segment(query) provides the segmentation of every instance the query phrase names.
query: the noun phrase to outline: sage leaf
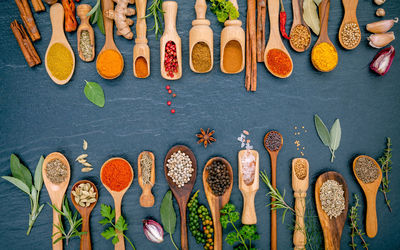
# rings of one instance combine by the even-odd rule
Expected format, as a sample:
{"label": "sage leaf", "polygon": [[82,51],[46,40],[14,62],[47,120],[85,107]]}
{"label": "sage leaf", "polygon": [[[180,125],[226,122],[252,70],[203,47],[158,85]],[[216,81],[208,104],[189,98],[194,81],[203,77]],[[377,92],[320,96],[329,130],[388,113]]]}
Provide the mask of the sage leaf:
{"label": "sage leaf", "polygon": [[172,194],[170,190],[165,194],[165,195],[162,201],[160,209],[161,220],[164,228],[166,232],[170,233],[171,235],[175,232],[176,222],[176,214],[173,205],[172,198]]}
{"label": "sage leaf", "polygon": [[[14,154],[12,154],[10,158],[10,167],[12,174],[12,176],[20,180],[25,184],[27,185],[29,189],[32,187],[32,176],[28,168],[25,167],[20,161],[18,157]],[[29,190],[28,193],[30,193]]]}
{"label": "sage leaf", "polygon": [[313,0],[304,0],[303,5],[303,18],[306,23],[312,30],[316,35],[319,35],[320,31],[320,21],[318,16],[317,7]]}
{"label": "sage leaf", "polygon": [[44,158],[42,155],[39,160],[35,171],[34,178],[34,186],[39,193],[42,188],[43,183],[42,168],[43,163],[44,159]]}
{"label": "sage leaf", "polygon": [[341,136],[341,128],[339,119],[336,119],[336,120],[332,126],[330,133],[331,139],[330,147],[333,151],[337,150],[340,144]]}
{"label": "sage leaf", "polygon": [[8,176],[2,176],[2,178],[8,181],[13,184],[17,187],[22,191],[29,195],[30,195],[30,190],[28,186],[22,181],[21,180],[14,177]]}
{"label": "sage leaf", "polygon": [[102,12],[100,7],[99,12],[99,14],[97,22],[97,25],[102,34],[105,35],[105,31],[103,17]]}
{"label": "sage leaf", "polygon": [[326,146],[330,147],[331,143],[331,137],[329,132],[326,126],[318,115],[316,114],[314,117],[314,121],[317,132],[321,140],[324,144]]}
{"label": "sage leaf", "polygon": [[94,82],[89,82],[85,80],[86,84],[85,89],[84,87],[84,92],[88,100],[100,107],[104,107],[105,101],[104,93],[102,88],[98,83]]}

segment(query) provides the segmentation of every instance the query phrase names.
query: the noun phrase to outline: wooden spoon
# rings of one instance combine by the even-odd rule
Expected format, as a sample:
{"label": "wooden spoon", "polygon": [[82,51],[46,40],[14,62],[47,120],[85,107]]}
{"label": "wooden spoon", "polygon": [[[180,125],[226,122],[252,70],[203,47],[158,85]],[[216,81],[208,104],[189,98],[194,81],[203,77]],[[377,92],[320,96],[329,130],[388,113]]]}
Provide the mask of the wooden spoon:
{"label": "wooden spoon", "polygon": [[76,203],[75,198],[71,191],[71,198],[72,202],[76,209],[80,214],[82,218],[82,227],[81,231],[86,233],[81,236],[80,245],[80,249],[83,250],[90,250],[92,249],[90,232],[90,215],[97,202],[98,198],[98,192],[97,188],[93,182],[86,180],[80,180],[74,184],[71,190],[75,190],[79,185],[83,183],[84,184],[88,183],[93,187],[94,191],[96,194],[95,199],[96,197],[96,202],[89,204],[91,205],[87,207],[83,207]]}
{"label": "wooden spoon", "polygon": [[[140,205],[143,207],[152,207],[154,204],[155,200],[153,195],[151,192],[151,190],[155,183],[155,157],[153,153],[148,151],[144,151],[139,154],[138,161],[138,181],[139,185],[142,189],[142,194],[140,197]],[[141,160],[144,154],[148,154],[152,160],[151,174],[150,177],[150,184],[143,184]]]}
{"label": "wooden spoon", "polygon": [[[121,215],[121,207],[122,199],[124,195],[129,188],[132,182],[134,177],[134,173],[131,166],[128,161],[124,159],[119,157],[115,157],[108,160],[104,163],[101,169],[100,173],[100,177],[102,177],[102,172],[105,165],[109,162],[117,159],[125,161],[129,166],[131,171],[132,171],[132,178],[127,186],[127,187],[120,191],[114,191],[104,184],[103,179],[101,179],[102,183],[104,186],[106,188],[113,198],[115,206],[115,221],[117,221]],[[125,245],[124,238],[121,234],[119,237],[118,235],[119,241],[119,242],[114,245],[114,249],[117,250],[123,250],[125,249]]]}
{"label": "wooden spoon", "polygon": [[[361,156],[356,157],[353,163],[353,171],[356,178],[363,190],[366,198],[367,203],[366,218],[366,231],[368,238],[372,238],[376,236],[378,229],[377,217],[376,208],[376,196],[380,186],[382,179],[382,171],[378,163],[372,158],[368,156],[364,155],[359,155]],[[357,160],[363,157],[370,159],[374,164],[378,170],[379,175],[377,179],[370,183],[366,184],[357,176],[355,168]]]}
{"label": "wooden spoon", "polygon": [[[335,50],[336,55],[337,53],[336,48],[335,48],[328,35],[328,22],[329,16],[330,0],[322,0],[322,1],[319,6],[319,14],[321,22],[321,28],[319,37],[312,50],[312,54],[313,53],[316,46],[324,42],[330,44]],[[330,70],[328,71],[318,68],[318,65],[317,65],[312,61],[313,66],[318,70],[322,72],[328,72],[334,69],[336,66]]]}
{"label": "wooden spoon", "polygon": [[[317,180],[315,186],[315,197],[316,207],[323,232],[324,238],[325,250],[340,250],[340,242],[343,228],[347,218],[348,202],[348,188],[345,180],[342,175],[334,171],[330,171],[320,175]],[[320,189],[323,183],[328,180],[334,180],[339,183],[342,187],[344,191],[345,204],[345,208],[339,216],[335,218],[330,219],[327,214],[323,210],[321,205],[320,196]]]}
{"label": "wooden spoon", "polygon": [[[182,250],[187,250],[188,248],[187,230],[186,221],[186,216],[187,204],[195,182],[197,173],[197,164],[196,159],[194,154],[188,147],[181,145],[176,145],[169,150],[165,158],[164,165],[165,176],[169,186],[179,206],[181,219],[181,246]],[[192,163],[192,167],[194,170],[191,177],[189,182],[188,182],[182,187],[178,187],[168,175],[167,161],[168,161],[173,153],[177,152],[179,151],[186,154],[190,159]]]}
{"label": "wooden spoon", "polygon": [[[358,0],[342,0],[345,12],[344,17],[341,24],[338,35],[339,41],[342,47],[346,49],[351,50],[355,48],[360,44],[361,38],[361,33],[356,14],[357,4],[358,6]],[[357,42],[352,46],[347,46],[344,44],[343,37],[343,31],[346,23],[355,23],[357,26],[360,36]]]}
{"label": "wooden spoon", "polygon": [[293,45],[293,39],[290,39],[289,41],[292,48],[294,50],[297,52],[303,52],[309,48],[311,43],[311,33],[309,28],[305,22],[303,18],[303,1],[305,0],[292,0],[293,17],[293,21],[292,26],[290,32],[290,36],[292,36],[295,27],[299,25],[303,25],[307,30],[307,32],[310,38],[308,43],[306,47],[304,49],[300,49]]}
{"label": "wooden spoon", "polygon": [[[70,166],[67,160],[64,155],[58,152],[53,152],[46,157],[43,162],[42,171],[43,180],[49,195],[51,202],[56,208],[60,210],[64,199],[64,195],[67,189],[70,179],[71,174],[70,171]],[[67,175],[64,181],[58,184],[51,182],[47,177],[46,170],[47,164],[56,159],[60,160],[66,167],[67,171]],[[53,208],[53,226],[52,235],[60,232],[54,225],[59,225],[60,221],[59,215]],[[51,245],[54,250],[63,250],[63,241],[61,240],[56,243]]]}
{"label": "wooden spoon", "polygon": [[[90,5],[86,4],[81,4],[77,6],[76,10],[77,14],[81,21],[81,23],[78,28],[77,33],[77,44],[79,56],[83,61],[88,62],[93,61],[93,60],[95,56],[95,40],[93,28],[91,26],[89,22],[90,17],[86,16],[90,11],[92,9]],[[82,31],[88,31],[90,39],[90,43],[92,52],[92,56],[89,58],[85,58],[81,50],[80,42],[81,36]]]}
{"label": "wooden spoon", "polygon": [[255,159],[254,166],[255,169],[254,174],[254,179],[252,183],[246,184],[243,178],[243,165],[242,160],[243,156],[247,153],[247,150],[241,150],[238,154],[238,166],[239,188],[243,197],[243,201],[242,224],[246,224],[251,225],[257,223],[257,219],[254,201],[256,193],[259,188],[259,153],[255,150],[249,150],[249,153],[253,155]]}
{"label": "wooden spoon", "polygon": [[[294,192],[295,202],[296,219],[295,223],[295,229],[293,235],[293,239],[294,249],[304,249],[307,242],[306,236],[303,230],[305,229],[304,218],[306,206],[306,202],[305,197],[307,196],[307,192],[309,185],[309,164],[307,160],[303,158],[296,158],[292,160],[292,188]],[[300,169],[296,170],[297,163],[298,164],[305,167],[305,176],[299,174]]]}
{"label": "wooden spoon", "polygon": [[[189,61],[190,67],[193,72],[200,73],[206,73],[210,71],[213,67],[213,32],[210,26],[210,21],[205,18],[206,14],[207,6],[205,0],[196,0],[195,8],[196,12],[196,19],[192,21],[192,27],[189,34],[189,46],[190,56]],[[203,42],[207,45],[210,52],[210,61],[211,59],[210,68],[206,71],[199,72],[195,69],[193,65],[192,60],[193,47],[199,42]]]}
{"label": "wooden spoon", "polygon": [[[110,19],[105,16],[104,13],[109,10],[113,10],[114,9],[114,5],[113,0],[101,0],[103,15],[104,26],[106,39],[105,38],[105,43],[97,58],[96,63],[96,68],[99,75],[105,79],[114,79],[118,77],[122,72],[124,67],[124,61],[122,56],[120,52],[115,44],[113,37],[113,19]],[[99,58],[101,58],[102,54],[102,53],[107,50],[113,50],[117,52],[119,54],[122,66],[119,73],[114,76],[110,77],[108,76],[102,75],[98,68],[99,64]]]}
{"label": "wooden spoon", "polygon": [[[181,43],[181,39],[178,34],[176,30],[176,18],[178,6],[177,2],[173,1],[166,1],[162,3],[162,8],[164,12],[164,25],[165,27],[164,32],[160,40],[160,55],[161,71],[161,75],[164,79],[171,80],[176,80],[181,78],[182,74],[182,62]],[[176,46],[177,59],[178,67],[178,72],[174,74],[171,78],[166,71],[164,66],[165,56],[165,50],[166,44],[170,41],[174,42]]]}
{"label": "wooden spoon", "polygon": [[[147,26],[145,17],[146,13],[147,0],[136,0],[137,15],[136,32],[137,36],[135,40],[135,45],[133,49],[133,72],[135,77],[142,78],[147,78],[150,74],[150,50],[148,45],[148,41],[146,37]],[[146,61],[147,65],[147,75],[139,76],[136,71],[136,61],[141,57]]]}
{"label": "wooden spoon", "polygon": [[[278,154],[282,147],[283,143],[283,138],[281,134],[279,132],[275,131],[270,131],[265,135],[264,140],[264,146],[268,152],[270,156],[271,164],[271,182],[272,186],[276,189],[276,167]],[[276,250],[277,248],[277,225],[276,210],[271,210],[271,250]],[[266,145],[266,141],[269,136],[272,133],[276,133],[280,136],[281,140],[281,143],[278,149],[274,151],[270,150]],[[276,200],[273,198],[271,198],[271,202],[273,202]],[[272,208],[275,205],[271,205]]]}
{"label": "wooden spoon", "polygon": [[[231,74],[235,74],[240,72],[244,69],[245,63],[245,40],[246,34],[242,27],[241,28],[242,22],[239,20],[232,20],[228,19],[224,24],[225,26],[221,32],[221,38],[220,61],[220,66],[223,73]],[[236,71],[232,72],[227,70],[224,66],[224,58],[225,48],[228,43],[237,43],[240,45],[242,54],[241,58],[234,59],[236,60],[241,60],[241,65]],[[235,7],[237,10],[238,8],[237,0],[229,0]]]}
{"label": "wooden spoon", "polygon": [[[63,6],[59,3],[55,3],[50,8],[50,16],[52,27],[52,34],[50,42],[46,51],[45,60],[45,65],[47,73],[54,82],[59,85],[63,85],[69,82],[74,72],[75,66],[75,57],[72,49],[65,35],[64,30],[64,11]],[[48,66],[48,53],[51,47],[56,43],[60,43],[70,51],[73,60],[73,64],[71,72],[69,76],[64,80],[60,80],[54,76],[52,74]]]}
{"label": "wooden spoon", "polygon": [[[221,157],[214,157],[209,160],[206,164],[203,171],[203,184],[206,196],[210,209],[212,215],[214,231],[214,250],[222,250],[222,243],[223,241],[222,236],[223,236],[222,232],[222,228],[220,220],[220,210],[229,202],[232,190],[233,182],[233,173],[232,168],[229,162],[225,159]],[[207,167],[211,165],[215,161],[222,161],[226,165],[229,172],[230,180],[230,185],[222,196],[215,196],[212,191],[207,181],[208,175]]]}

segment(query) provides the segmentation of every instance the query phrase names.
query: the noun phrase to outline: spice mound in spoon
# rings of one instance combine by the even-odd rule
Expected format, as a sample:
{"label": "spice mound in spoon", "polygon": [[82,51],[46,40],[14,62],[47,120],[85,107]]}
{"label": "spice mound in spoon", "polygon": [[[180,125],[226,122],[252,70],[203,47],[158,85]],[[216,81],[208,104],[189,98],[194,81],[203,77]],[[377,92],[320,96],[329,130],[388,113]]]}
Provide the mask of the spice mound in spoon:
{"label": "spice mound in spoon", "polygon": [[286,77],[290,75],[291,74],[293,65],[291,60],[287,53],[282,50],[273,48],[269,50],[266,55],[266,63],[268,66],[268,68],[271,72],[273,74],[280,77]]}
{"label": "spice mound in spoon", "polygon": [[314,66],[319,70],[324,72],[328,72],[331,71],[337,66],[338,62],[338,55],[336,50],[334,46],[326,42],[322,42],[314,47],[311,54],[311,59]]}
{"label": "spice mound in spoon", "polygon": [[47,178],[54,184],[59,184],[63,182],[64,182],[68,175],[68,170],[66,166],[60,160],[56,158],[57,159],[54,159],[47,164],[45,169]]}
{"label": "spice mound in spoon", "polygon": [[366,184],[374,182],[379,176],[379,172],[376,166],[372,160],[366,157],[361,157],[356,161],[355,168],[355,172],[357,176],[360,180]]}
{"label": "spice mound in spoon", "polygon": [[104,184],[113,191],[117,192],[121,191],[130,185],[133,175],[132,170],[128,162],[122,159],[116,158],[117,159],[112,159],[105,163],[105,164],[102,168],[101,175],[101,179]]}
{"label": "spice mound in spoon", "polygon": [[275,131],[270,131],[264,141],[265,147],[271,151],[276,151],[280,148],[282,143],[282,139],[281,135],[277,132]]}
{"label": "spice mound in spoon", "polygon": [[321,206],[324,211],[328,216],[330,219],[339,217],[340,216],[345,208],[345,204],[344,191],[342,185],[340,185],[337,181],[333,180],[326,180],[322,185],[320,189],[320,196]]}
{"label": "spice mound in spoon", "polygon": [[171,155],[171,156],[167,161],[168,175],[176,185],[180,188],[190,181],[194,169],[192,166],[192,161],[191,161],[189,156],[183,152],[179,150]]}
{"label": "spice mound in spoon", "polygon": [[71,191],[75,201],[79,206],[84,207],[88,207],[93,203],[97,202],[96,196],[96,192],[93,186],[88,182],[87,183],[83,183],[79,184],[76,188]]}
{"label": "spice mound in spoon", "polygon": [[307,168],[306,163],[302,160],[297,160],[296,162],[295,160],[294,170],[296,177],[300,180],[304,180],[307,175]]}
{"label": "spice mound in spoon", "polygon": [[208,183],[214,195],[218,196],[222,196],[229,187],[231,183],[230,182],[230,177],[229,172],[227,167],[223,162],[219,160],[214,160],[211,165],[207,166],[206,170],[208,171],[207,183]]}

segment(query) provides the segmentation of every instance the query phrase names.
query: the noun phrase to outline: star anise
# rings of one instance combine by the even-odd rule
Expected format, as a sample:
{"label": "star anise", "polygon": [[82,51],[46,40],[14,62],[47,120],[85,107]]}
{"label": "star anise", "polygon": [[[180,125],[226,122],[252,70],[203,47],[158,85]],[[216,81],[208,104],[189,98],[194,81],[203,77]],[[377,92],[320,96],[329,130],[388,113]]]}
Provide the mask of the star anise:
{"label": "star anise", "polygon": [[212,136],[215,132],[213,129],[210,133],[210,128],[208,128],[206,132],[201,128],[200,131],[201,133],[195,135],[199,138],[199,139],[197,143],[199,143],[197,144],[203,143],[205,148],[207,148],[207,145],[212,143],[216,141],[217,140],[213,137]]}

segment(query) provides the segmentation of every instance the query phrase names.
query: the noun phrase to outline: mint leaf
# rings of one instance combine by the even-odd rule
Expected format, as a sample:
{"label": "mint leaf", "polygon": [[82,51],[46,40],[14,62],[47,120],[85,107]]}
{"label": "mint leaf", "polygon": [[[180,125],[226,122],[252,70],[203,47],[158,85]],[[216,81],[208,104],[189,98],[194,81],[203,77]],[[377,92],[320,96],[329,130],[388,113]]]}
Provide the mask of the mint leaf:
{"label": "mint leaf", "polygon": [[85,80],[86,84],[85,88],[84,89],[84,93],[88,100],[99,107],[104,107],[105,101],[104,93],[102,88],[98,83],[94,82],[89,82]]}

